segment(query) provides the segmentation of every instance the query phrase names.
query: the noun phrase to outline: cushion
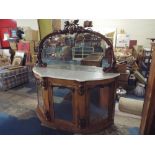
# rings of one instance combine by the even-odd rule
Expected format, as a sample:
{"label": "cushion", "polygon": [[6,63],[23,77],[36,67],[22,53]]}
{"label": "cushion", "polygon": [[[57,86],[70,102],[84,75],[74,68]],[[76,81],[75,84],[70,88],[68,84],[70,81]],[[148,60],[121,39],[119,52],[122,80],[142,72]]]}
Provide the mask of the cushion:
{"label": "cushion", "polygon": [[143,107],[143,101],[135,99],[128,98],[122,97],[120,97],[119,102],[119,109],[120,111],[132,114],[139,115],[141,116]]}
{"label": "cushion", "polygon": [[0,67],[3,66],[9,65],[10,63],[9,59],[7,57],[3,57],[1,58],[0,56]]}
{"label": "cushion", "polygon": [[14,59],[12,63],[13,66],[18,66],[22,65],[22,58],[17,56],[15,57],[14,58]]}

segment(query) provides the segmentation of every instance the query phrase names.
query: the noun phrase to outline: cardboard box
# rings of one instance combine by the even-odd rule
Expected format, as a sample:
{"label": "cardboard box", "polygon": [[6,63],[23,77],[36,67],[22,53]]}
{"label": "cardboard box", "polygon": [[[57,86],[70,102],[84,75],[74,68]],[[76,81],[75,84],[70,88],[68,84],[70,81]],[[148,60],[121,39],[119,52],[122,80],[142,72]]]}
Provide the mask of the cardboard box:
{"label": "cardboard box", "polygon": [[10,45],[11,49],[15,50],[16,52],[17,48],[17,43],[15,42],[10,42]]}
{"label": "cardboard box", "polygon": [[127,82],[128,82],[129,77],[129,73],[121,73],[119,77],[118,76],[118,81]]}
{"label": "cardboard box", "polygon": [[35,48],[39,45],[39,41],[34,41],[35,47]]}
{"label": "cardboard box", "polygon": [[33,54],[35,53],[35,41],[29,41],[30,47],[30,53]]}
{"label": "cardboard box", "polygon": [[31,62],[31,58],[30,47],[30,42],[28,41],[20,41],[18,44],[18,51],[22,51],[26,53],[26,63],[27,63]]}
{"label": "cardboard box", "polygon": [[126,89],[128,88],[128,82],[126,81],[118,81],[118,86],[123,88]]}
{"label": "cardboard box", "polygon": [[3,56],[8,57],[12,56],[10,54],[10,50],[8,49],[0,49],[0,54],[3,58]]}
{"label": "cardboard box", "polygon": [[30,50],[30,43],[27,41],[22,41],[22,40],[17,44],[18,46],[18,50],[21,51],[29,52]]}
{"label": "cardboard box", "polygon": [[132,55],[135,56],[133,57],[137,59],[138,55],[143,55],[143,46],[141,45],[136,45],[138,46],[133,46],[133,48]]}
{"label": "cardboard box", "polygon": [[26,28],[24,32],[25,34],[25,40],[30,41],[39,41],[39,32],[36,30],[34,30],[30,28]]}
{"label": "cardboard box", "polygon": [[126,73],[127,65],[128,64],[116,64],[116,68],[119,73]]}
{"label": "cardboard box", "polygon": [[135,47],[137,44],[137,40],[130,40],[129,43],[129,49],[132,49],[134,45]]}
{"label": "cardboard box", "polygon": [[61,20],[59,19],[52,19],[52,27],[53,31],[57,30],[61,30]]}
{"label": "cardboard box", "polygon": [[35,64],[37,60],[37,55],[35,54],[36,55],[32,55],[32,60],[33,64]]}
{"label": "cardboard box", "polygon": [[34,51],[36,54],[37,51],[37,47],[39,46],[39,42],[41,41],[34,41]]}

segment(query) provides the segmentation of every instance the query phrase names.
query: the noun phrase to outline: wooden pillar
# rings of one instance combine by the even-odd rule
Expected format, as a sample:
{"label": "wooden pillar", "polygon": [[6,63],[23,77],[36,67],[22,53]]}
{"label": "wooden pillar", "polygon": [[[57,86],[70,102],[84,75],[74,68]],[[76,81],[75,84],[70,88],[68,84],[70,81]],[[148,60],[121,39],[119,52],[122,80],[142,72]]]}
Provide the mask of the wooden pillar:
{"label": "wooden pillar", "polygon": [[77,117],[78,117],[77,119],[78,123],[78,127],[82,129],[86,128],[88,124],[87,113],[88,113],[87,110],[89,109],[86,109],[86,104],[88,104],[84,101],[86,101],[86,89],[84,83],[83,83],[79,85],[78,86],[75,92],[75,97],[76,95],[75,102],[75,106],[77,107],[76,112]]}
{"label": "wooden pillar", "polygon": [[112,82],[110,88],[109,97],[109,101],[110,99],[108,106],[108,111],[109,121],[115,122],[114,121],[114,117],[115,109],[115,105],[116,91],[116,83],[117,79],[116,81]]}
{"label": "wooden pillar", "polygon": [[155,123],[155,73],[154,69],[155,65],[155,51],[153,51],[152,63],[151,64],[149,76],[148,81],[147,88],[145,96],[143,109],[142,116],[141,124],[140,129],[140,134],[155,134],[155,125],[154,127]]}

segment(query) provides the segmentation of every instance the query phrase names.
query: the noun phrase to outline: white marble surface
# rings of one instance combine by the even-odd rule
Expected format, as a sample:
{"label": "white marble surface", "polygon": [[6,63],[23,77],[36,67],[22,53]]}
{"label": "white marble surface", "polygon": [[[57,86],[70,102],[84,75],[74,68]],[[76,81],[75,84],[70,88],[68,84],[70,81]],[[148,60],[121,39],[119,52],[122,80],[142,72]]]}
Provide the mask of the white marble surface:
{"label": "white marble surface", "polygon": [[104,73],[101,67],[90,66],[76,65],[68,64],[65,64],[61,65],[49,65],[45,68],[38,67],[34,67],[33,70],[34,73],[37,74],[41,77],[48,77],[60,79],[73,80],[75,80],[81,82],[97,80],[101,80],[114,78],[120,75],[119,73]]}

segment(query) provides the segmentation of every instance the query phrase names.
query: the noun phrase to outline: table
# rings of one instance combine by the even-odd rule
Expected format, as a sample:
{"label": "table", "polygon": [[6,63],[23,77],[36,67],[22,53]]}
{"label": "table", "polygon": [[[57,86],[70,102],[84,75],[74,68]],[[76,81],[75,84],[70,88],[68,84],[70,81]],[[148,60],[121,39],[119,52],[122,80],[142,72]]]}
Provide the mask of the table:
{"label": "table", "polygon": [[[71,132],[78,133],[87,133],[96,132],[105,128],[113,124],[114,122],[115,97],[116,91],[116,82],[119,75],[118,73],[104,73],[101,67],[89,66],[76,65],[68,64],[61,64],[59,65],[50,65],[45,68],[41,67],[34,67],[33,72],[36,79],[38,99],[37,114],[43,125],[53,128],[64,130]],[[107,93],[103,94],[105,92],[105,88]]]}

